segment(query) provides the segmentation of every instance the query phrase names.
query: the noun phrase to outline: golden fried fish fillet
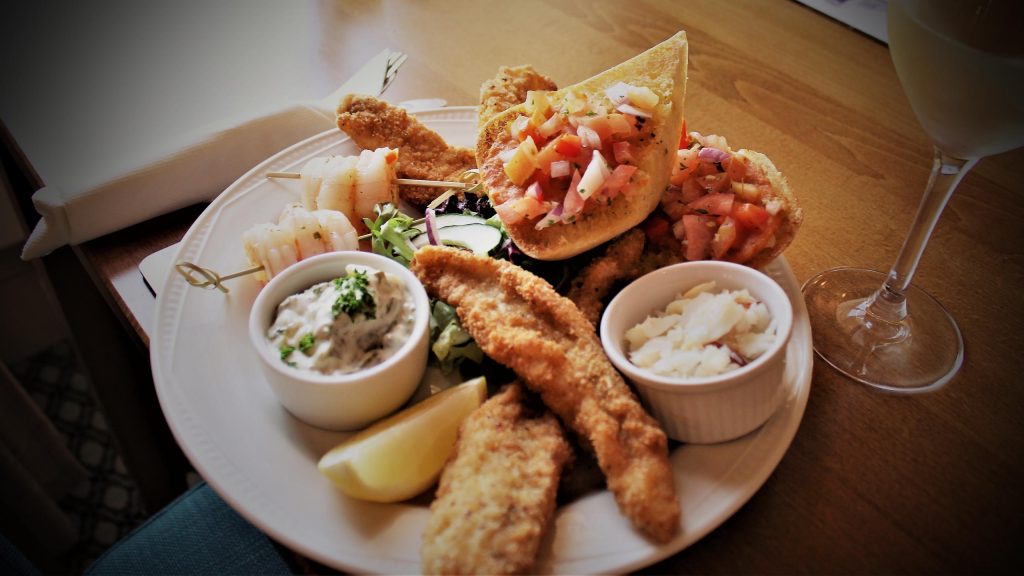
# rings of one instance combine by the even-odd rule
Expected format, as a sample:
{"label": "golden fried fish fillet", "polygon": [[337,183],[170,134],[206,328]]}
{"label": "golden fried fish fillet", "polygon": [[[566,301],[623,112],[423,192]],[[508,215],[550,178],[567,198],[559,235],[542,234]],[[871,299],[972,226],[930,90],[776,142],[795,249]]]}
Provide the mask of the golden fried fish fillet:
{"label": "golden fried fish fillet", "polygon": [[528,574],[534,566],[543,535],[552,521],[561,471],[573,454],[556,418],[541,405],[532,407],[520,384],[513,383],[487,401],[463,422],[454,451],[442,473],[421,548],[422,568],[425,574]]}
{"label": "golden fried fish fillet", "polygon": [[536,71],[531,65],[513,67],[501,66],[495,78],[487,81],[481,86],[478,116],[478,127],[485,125],[491,118],[508,109],[525,101],[528,92],[534,90],[557,90],[557,86],[554,81]]}
{"label": "golden fried fish fillet", "polygon": [[596,328],[599,324],[605,304],[604,300],[617,282],[635,277],[638,270],[638,263],[643,255],[645,244],[645,233],[638,228],[633,228],[608,244],[603,253],[592,260],[571,282],[567,297],[574,302],[591,324]]}
{"label": "golden fried fish fillet", "polygon": [[667,456],[667,437],[654,419],[647,413],[605,355],[593,327],[571,301],[557,294],[548,283],[513,264],[448,247],[426,246],[418,251],[411,267],[431,295],[454,306],[463,325],[489,357],[511,368],[533,391],[538,392],[546,405],[570,428],[590,444],[621,512],[643,533],[659,543],[671,539],[679,529],[680,509]]}
{"label": "golden fried fish fillet", "polygon": [[[458,181],[464,171],[476,167],[474,151],[467,148],[449,145],[435,132],[426,127],[403,109],[373,97],[349,94],[343,98],[337,109],[337,124],[360,148],[373,150],[383,147],[398,149],[399,153],[396,171],[399,178],[418,179],[438,181]],[[443,192],[444,188],[417,186],[400,186],[399,191],[401,198],[410,204],[422,209]]]}

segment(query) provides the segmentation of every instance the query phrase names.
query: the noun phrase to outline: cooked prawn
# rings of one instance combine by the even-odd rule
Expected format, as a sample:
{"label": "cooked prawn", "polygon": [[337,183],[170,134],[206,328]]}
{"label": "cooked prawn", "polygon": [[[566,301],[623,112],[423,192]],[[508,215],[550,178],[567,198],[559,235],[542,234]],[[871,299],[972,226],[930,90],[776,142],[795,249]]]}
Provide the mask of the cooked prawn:
{"label": "cooked prawn", "polygon": [[364,150],[357,156],[337,156],[312,158],[300,171],[303,187],[301,196],[303,206],[308,210],[329,209],[341,212],[359,227],[363,218],[374,218],[374,205],[387,202],[398,203],[398,193],[396,170],[398,150],[386,148],[378,148],[374,150]]}
{"label": "cooked prawn", "polygon": [[268,281],[289,266],[302,260],[322,253],[346,250],[358,250],[358,237],[355,229],[342,212],[330,210],[307,210],[300,204],[295,203],[287,205],[276,223],[262,223],[253,226],[242,235],[244,249],[251,266],[264,268],[256,275],[260,281]]}

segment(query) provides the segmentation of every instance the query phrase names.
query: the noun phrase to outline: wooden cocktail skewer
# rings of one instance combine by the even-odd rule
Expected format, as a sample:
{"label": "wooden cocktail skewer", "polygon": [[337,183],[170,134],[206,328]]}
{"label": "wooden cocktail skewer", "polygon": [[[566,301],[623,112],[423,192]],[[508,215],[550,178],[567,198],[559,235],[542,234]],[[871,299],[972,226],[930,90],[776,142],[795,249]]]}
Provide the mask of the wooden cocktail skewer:
{"label": "wooden cocktail skewer", "polygon": [[[229,293],[229,289],[223,285],[223,281],[257,273],[265,269],[262,265],[222,276],[212,269],[206,268],[189,261],[182,261],[175,264],[175,269],[192,286],[203,288],[215,288],[224,293]],[[453,190],[438,197],[430,204],[429,208],[433,208],[454,193],[454,189],[473,191],[478,189],[480,185],[478,171],[473,168],[464,172],[461,176],[462,182],[455,182],[409,179],[395,179],[399,185],[415,185],[448,188]],[[270,178],[301,179],[301,174],[294,172],[268,172],[265,177]],[[366,234],[358,237],[359,241],[370,240],[373,234]],[[423,223],[425,219],[413,220],[413,226]]]}
{"label": "wooden cocktail skewer", "polygon": [[[462,189],[470,188],[473,184],[462,182],[453,182],[400,178],[394,180],[400,185],[407,185]],[[268,178],[294,179],[301,179],[301,174],[296,172],[270,172],[265,175]]]}
{"label": "wooden cocktail skewer", "polygon": [[[175,266],[176,271],[192,286],[203,288],[215,288],[225,293],[229,293],[229,289],[222,284],[223,281],[257,273],[264,270],[264,266],[259,266],[236,272],[223,276],[211,269],[203,267],[188,261],[180,261]],[[372,234],[367,233],[358,237],[359,241],[372,239]],[[412,225],[417,225],[423,223],[425,219],[413,220]]]}

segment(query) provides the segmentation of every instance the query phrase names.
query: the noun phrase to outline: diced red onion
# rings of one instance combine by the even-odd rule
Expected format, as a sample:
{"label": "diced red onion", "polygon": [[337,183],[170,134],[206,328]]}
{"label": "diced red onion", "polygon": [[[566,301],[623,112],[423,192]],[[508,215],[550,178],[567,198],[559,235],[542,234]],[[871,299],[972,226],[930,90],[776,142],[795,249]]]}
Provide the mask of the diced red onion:
{"label": "diced red onion", "polygon": [[538,133],[545,138],[549,138],[559,131],[562,128],[564,119],[562,114],[555,113],[548,119],[538,127]]}
{"label": "diced red onion", "polygon": [[577,136],[579,136],[581,140],[581,144],[585,147],[595,150],[601,149],[602,143],[600,136],[596,131],[584,125],[579,125],[577,128]]}
{"label": "diced red onion", "polygon": [[628,91],[631,85],[621,82],[619,82],[605,89],[606,96],[616,105],[624,103],[628,100]]}
{"label": "diced red onion", "polygon": [[571,163],[567,160],[561,160],[550,163],[550,177],[555,178],[562,177],[570,175],[571,171]]}
{"label": "diced red onion", "polygon": [[435,214],[435,209],[426,209],[424,214],[425,218],[425,228],[428,240],[430,244],[436,246],[441,245],[441,243],[438,232],[438,227]]}
{"label": "diced red onion", "polygon": [[521,139],[523,130],[525,130],[529,123],[529,118],[526,116],[519,116],[514,120],[513,120],[510,126],[510,134],[517,139]]}
{"label": "diced red onion", "polygon": [[543,202],[544,198],[543,190],[539,182],[534,181],[528,188],[525,193],[525,196],[531,197],[540,202]]}
{"label": "diced red onion", "polygon": [[579,194],[584,200],[595,194],[600,190],[604,183],[611,173],[606,161],[598,150],[594,150],[591,160],[581,177]]}
{"label": "diced red onion", "polygon": [[728,153],[716,148],[708,147],[699,149],[698,156],[701,161],[713,163],[723,162],[732,156]]}
{"label": "diced red onion", "polygon": [[648,118],[652,118],[652,113],[648,111],[639,108],[628,103],[621,103],[616,106],[616,110],[625,114],[630,114],[639,117]]}
{"label": "diced red onion", "polygon": [[555,203],[553,207],[535,226],[536,230],[541,230],[550,226],[560,221],[562,217],[563,208],[561,204]]}
{"label": "diced red onion", "polygon": [[562,215],[567,216],[575,215],[582,211],[586,200],[580,193],[578,187],[581,180],[581,176],[578,170],[573,172],[573,176],[565,197]]}

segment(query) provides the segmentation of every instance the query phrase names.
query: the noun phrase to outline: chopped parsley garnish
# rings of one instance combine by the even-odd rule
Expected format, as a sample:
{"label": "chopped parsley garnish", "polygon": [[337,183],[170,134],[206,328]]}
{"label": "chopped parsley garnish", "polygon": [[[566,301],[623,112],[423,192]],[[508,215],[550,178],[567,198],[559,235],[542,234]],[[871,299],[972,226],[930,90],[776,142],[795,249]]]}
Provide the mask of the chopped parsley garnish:
{"label": "chopped parsley garnish", "polygon": [[337,278],[331,281],[335,288],[339,291],[339,295],[332,306],[333,317],[337,318],[341,313],[345,313],[351,318],[358,314],[362,314],[368,318],[375,318],[376,303],[368,288],[369,281],[365,272],[356,270],[349,273],[344,277]]}
{"label": "chopped parsley garnish", "polygon": [[280,346],[280,356],[282,361],[284,361],[294,352],[295,348],[291,346],[285,344]]}
{"label": "chopped parsley garnish", "polygon": [[307,353],[307,349],[308,350],[313,347],[315,340],[313,333],[306,333],[300,340],[298,344],[298,348],[300,352]]}

